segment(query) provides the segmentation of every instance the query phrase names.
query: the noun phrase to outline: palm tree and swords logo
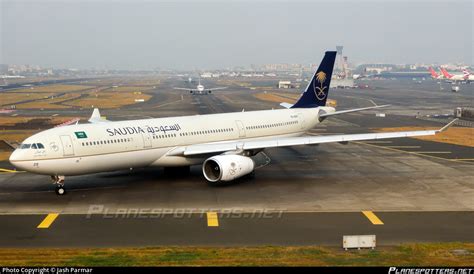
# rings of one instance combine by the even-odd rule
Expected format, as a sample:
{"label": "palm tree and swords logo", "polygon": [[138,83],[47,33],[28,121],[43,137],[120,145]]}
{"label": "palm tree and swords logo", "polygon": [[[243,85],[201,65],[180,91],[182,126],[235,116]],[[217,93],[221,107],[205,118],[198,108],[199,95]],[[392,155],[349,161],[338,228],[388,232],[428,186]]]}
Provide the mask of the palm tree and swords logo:
{"label": "palm tree and swords logo", "polygon": [[319,100],[324,100],[326,96],[325,89],[327,89],[327,85],[323,87],[323,83],[325,82],[326,78],[326,73],[325,73],[322,71],[321,71],[316,74],[316,79],[320,84],[320,86],[317,86],[316,81],[313,82],[314,93]]}

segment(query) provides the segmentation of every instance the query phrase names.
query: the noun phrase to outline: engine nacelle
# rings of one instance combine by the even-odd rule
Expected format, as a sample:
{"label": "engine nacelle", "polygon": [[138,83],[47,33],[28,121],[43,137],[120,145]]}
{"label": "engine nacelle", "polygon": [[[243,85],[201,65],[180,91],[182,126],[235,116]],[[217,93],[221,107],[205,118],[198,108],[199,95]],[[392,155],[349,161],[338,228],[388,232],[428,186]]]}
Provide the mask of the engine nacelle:
{"label": "engine nacelle", "polygon": [[230,181],[243,176],[250,173],[254,170],[255,166],[254,161],[250,158],[245,156],[237,155],[218,155],[207,159],[203,164],[202,168],[204,176],[209,182]]}

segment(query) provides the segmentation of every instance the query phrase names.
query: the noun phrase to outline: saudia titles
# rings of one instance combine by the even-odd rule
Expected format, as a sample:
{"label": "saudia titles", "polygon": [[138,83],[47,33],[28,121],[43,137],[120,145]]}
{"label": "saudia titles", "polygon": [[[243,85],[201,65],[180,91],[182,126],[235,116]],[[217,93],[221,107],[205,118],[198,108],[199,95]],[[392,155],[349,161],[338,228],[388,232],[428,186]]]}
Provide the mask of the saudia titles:
{"label": "saudia titles", "polygon": [[173,124],[175,125],[159,126],[147,126],[143,127],[137,126],[130,127],[110,128],[106,129],[106,130],[111,137],[119,135],[122,136],[127,135],[140,134],[149,133],[153,134],[157,133],[162,132],[165,134],[170,131],[176,131],[176,132],[181,130],[181,128],[179,124]]}

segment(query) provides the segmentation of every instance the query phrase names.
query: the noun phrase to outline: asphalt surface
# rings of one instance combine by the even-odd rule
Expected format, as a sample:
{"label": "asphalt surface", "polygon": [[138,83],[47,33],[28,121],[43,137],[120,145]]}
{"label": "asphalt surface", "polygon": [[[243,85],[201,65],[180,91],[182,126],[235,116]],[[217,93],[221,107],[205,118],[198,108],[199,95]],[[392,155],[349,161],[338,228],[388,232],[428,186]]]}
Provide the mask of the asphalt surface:
{"label": "asphalt surface", "polygon": [[217,246],[287,245],[315,245],[342,246],[342,236],[347,235],[377,235],[377,245],[393,245],[412,242],[434,242],[455,241],[470,242],[474,241],[474,234],[465,232],[472,231],[474,224],[474,212],[410,212],[406,213],[394,212],[375,213],[385,224],[375,225],[361,213],[267,213],[261,212],[243,216],[239,213],[231,214],[219,214],[219,227],[209,227],[205,214],[157,214],[149,215],[119,214],[109,213],[105,215],[60,215],[48,229],[36,229],[45,216],[33,215],[0,216],[2,231],[0,238],[0,246],[5,247],[115,247],[138,246],[182,245]]}
{"label": "asphalt surface", "polygon": [[[255,174],[218,187],[211,187],[205,182],[199,167],[193,167],[188,174],[170,174],[159,168],[139,169],[66,178],[67,195],[60,197],[56,196],[49,177],[24,173],[0,173],[0,246],[9,247],[76,246],[81,247],[112,246],[189,245],[341,245],[343,235],[375,234],[379,245],[390,245],[409,242],[473,241],[474,218],[474,152],[469,147],[409,139],[379,141],[274,149],[264,151],[271,160],[270,164],[256,170]],[[339,109],[368,106],[374,102],[394,104],[382,112],[387,114],[386,118],[375,117],[376,111],[345,115],[325,120],[321,126],[312,130],[309,134],[333,134],[366,132],[382,127],[414,126],[441,127],[445,121],[427,121],[415,118],[421,108],[425,113],[438,114],[454,108],[461,102],[472,102],[473,95],[467,91],[457,94],[432,88],[434,83],[412,87],[410,82],[402,84],[374,82],[383,87],[372,90],[333,90],[329,97],[337,100]],[[104,112],[110,120],[134,117],[159,117],[263,109],[277,108],[279,103],[260,101],[251,95],[257,92],[242,88],[234,88],[209,95],[192,95],[172,91],[170,87],[180,85],[169,80],[154,91],[155,96],[145,104]],[[46,228],[36,228],[46,219],[52,222]],[[362,211],[370,211],[377,219],[369,219]],[[206,213],[218,213],[214,219]],[[1,163],[1,167],[8,167],[8,163]],[[59,213],[55,219],[50,213]],[[431,101],[424,100],[429,95]]]}

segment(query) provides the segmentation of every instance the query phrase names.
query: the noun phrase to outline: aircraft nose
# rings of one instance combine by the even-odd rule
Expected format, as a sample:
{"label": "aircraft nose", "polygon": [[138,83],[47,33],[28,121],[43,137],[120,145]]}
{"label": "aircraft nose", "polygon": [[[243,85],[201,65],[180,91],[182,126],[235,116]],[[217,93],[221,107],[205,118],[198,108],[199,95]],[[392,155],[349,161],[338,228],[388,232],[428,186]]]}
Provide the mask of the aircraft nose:
{"label": "aircraft nose", "polygon": [[14,150],[12,154],[10,155],[9,160],[11,164],[14,164],[15,161],[19,160],[19,155],[18,150]]}
{"label": "aircraft nose", "polygon": [[18,150],[14,150],[12,154],[10,155],[9,160],[10,163],[17,168],[21,168],[20,166],[21,154]]}

